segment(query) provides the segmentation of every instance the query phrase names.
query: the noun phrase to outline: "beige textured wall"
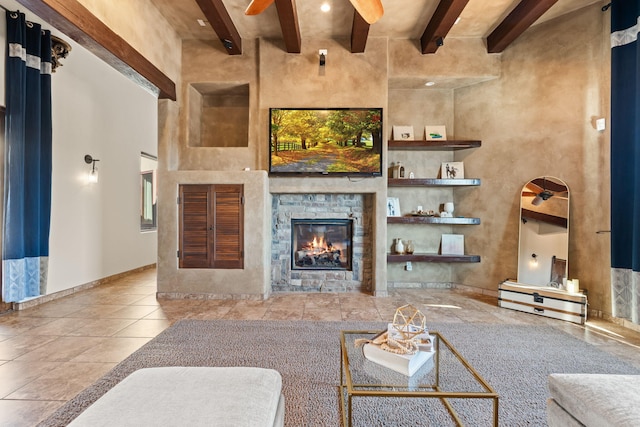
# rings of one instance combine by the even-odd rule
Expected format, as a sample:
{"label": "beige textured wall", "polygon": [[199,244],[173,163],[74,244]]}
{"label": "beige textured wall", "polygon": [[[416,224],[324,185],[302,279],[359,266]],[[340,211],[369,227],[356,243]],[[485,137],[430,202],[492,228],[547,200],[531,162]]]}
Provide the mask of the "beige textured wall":
{"label": "beige textured wall", "polygon": [[486,48],[483,41],[479,39],[457,39],[447,38],[446,43],[436,54],[422,55],[420,51],[418,40],[393,39],[389,41],[389,75],[391,87],[412,85],[412,87],[424,89],[425,78],[438,82],[437,87],[443,89],[451,89],[497,78],[500,71],[500,55],[486,53]]}
{"label": "beige textured wall", "polygon": [[177,83],[180,75],[181,63],[181,41],[176,32],[153,4],[148,0],[112,0],[108,1],[100,0],[77,0],[118,35],[124,39],[135,49],[145,57],[173,81]]}
{"label": "beige textured wall", "polygon": [[[201,121],[189,119],[201,116],[202,98],[194,87],[206,88],[228,84],[249,84],[249,105],[257,106],[257,75],[255,43],[244,42],[244,54],[239,56],[229,56],[216,40],[209,42],[189,40],[184,42],[181,82],[178,88],[178,102],[159,101],[159,154],[160,162],[158,206],[159,213],[158,244],[158,293],[164,297],[240,298],[261,299],[267,297],[271,291],[269,277],[271,230],[270,218],[271,200],[268,189],[267,172],[256,170],[259,151],[257,141],[258,124],[249,111],[249,142],[243,148],[193,147],[189,145],[189,138],[201,138]],[[245,199],[245,269],[179,269],[176,254],[178,246],[178,211],[176,203],[178,185],[195,183],[235,183],[244,185]],[[250,172],[243,172],[244,167],[250,167]]]}
{"label": "beige textured wall", "polygon": [[[179,97],[185,100],[181,104],[178,148],[177,152],[178,158],[174,159],[179,170],[221,170],[240,171],[246,168],[259,169],[258,159],[260,154],[260,134],[266,132],[257,118],[258,92],[257,41],[243,41],[243,55],[229,55],[218,40],[205,41],[193,40],[184,40],[183,47],[182,82],[178,89]],[[202,108],[202,103],[195,100],[194,96],[189,97],[189,92],[195,92],[192,86],[207,87],[215,84],[219,85],[223,84],[234,85],[249,85],[249,117],[248,142],[242,147],[189,147],[189,141],[201,138],[201,123],[190,120],[190,117],[198,117],[198,112],[193,110]],[[197,136],[191,135],[195,132]]]}
{"label": "beige textured wall", "polygon": [[[432,55],[420,55],[418,42],[414,40],[389,40],[389,112],[386,130],[388,138],[392,136],[392,125],[412,125],[416,139],[424,139],[424,129],[426,125],[446,125],[448,139],[479,139],[475,134],[457,134],[454,126],[455,118],[454,89],[489,80],[497,79],[500,75],[500,55],[486,54],[486,48],[480,39],[447,39],[445,46]],[[459,268],[459,264],[437,263],[412,263],[412,271],[406,271],[404,263],[392,263],[388,265],[387,278],[390,286],[402,287],[417,286],[433,286],[437,284],[456,282],[455,271]],[[412,239],[417,253],[438,253],[442,234],[462,232],[465,228],[474,226],[455,227],[444,225],[416,225],[392,224],[387,227],[386,249],[391,251],[394,238]],[[402,215],[410,214],[419,204],[425,210],[440,211],[443,203],[455,200],[454,194],[476,190],[443,188],[390,187],[387,195],[399,198]],[[416,178],[437,178],[442,162],[454,160],[454,151],[404,151],[394,150],[389,152],[387,167],[392,162],[401,161],[407,173],[414,172]],[[455,215],[477,216],[476,212],[463,205],[457,205]],[[482,177],[481,171],[466,166],[465,177],[473,178]],[[466,243],[466,254],[483,254],[483,248]],[[424,85],[429,80],[437,82],[436,86],[429,88]]]}
{"label": "beige textured wall", "polygon": [[[425,124],[446,124],[449,138],[483,140],[482,148],[449,153],[430,153],[422,159],[408,152],[383,152],[385,165],[398,158],[418,176],[434,177],[442,160],[465,161],[465,176],[483,179],[479,188],[417,192],[399,188],[388,189],[389,194],[400,196],[403,213],[419,205],[435,210],[446,198],[453,197],[458,215],[481,217],[480,226],[432,227],[386,226],[386,177],[361,180],[309,178],[296,179],[270,178],[264,194],[294,192],[358,192],[375,196],[375,294],[385,295],[388,281],[399,286],[420,282],[457,282],[495,294],[499,281],[516,276],[520,188],[531,178],[546,175],[556,176],[566,181],[571,191],[570,254],[570,275],[589,291],[590,307],[609,313],[609,235],[595,232],[609,229],[609,133],[595,131],[595,118],[608,116],[609,94],[608,26],[598,4],[531,28],[501,55],[487,54],[482,40],[447,39],[447,45],[458,49],[442,49],[435,55],[420,55],[415,41],[370,38],[365,54],[350,54],[346,40],[304,39],[301,54],[288,54],[279,42],[260,40],[245,42],[243,56],[229,56],[216,42],[184,41],[180,96],[184,100],[190,83],[249,83],[249,135],[247,148],[188,147],[190,105],[184,101],[179,104],[160,103],[160,162],[169,171],[240,171],[244,166],[265,171],[268,166],[268,107],[383,106],[387,139],[394,124],[412,124],[420,136]],[[465,234],[468,252],[483,256],[480,264],[414,265],[414,272],[406,272],[398,265],[386,265],[386,256],[394,237],[415,237],[417,251],[436,251],[439,235],[449,230]],[[159,254],[159,272],[164,264],[175,265],[175,205],[171,198],[182,173],[172,175],[171,184],[162,184],[165,201],[161,200],[159,245],[171,247]],[[159,275],[159,282],[168,279],[169,290],[176,291],[175,272]],[[318,65],[318,49],[328,49],[327,64],[323,70]],[[442,84],[436,90],[423,88],[425,79],[438,79]],[[203,278],[186,276],[195,283]]]}
{"label": "beige textured wall", "polygon": [[[271,199],[268,193],[268,179],[265,171],[232,172],[192,171],[161,171],[158,178],[162,183],[159,190],[159,214],[163,227],[158,236],[158,256],[157,279],[159,296],[182,298],[186,296],[197,298],[233,298],[264,299],[271,293],[269,270],[264,267],[270,264],[271,223],[270,225]],[[245,201],[244,208],[245,221],[244,228],[244,269],[179,269],[176,253],[178,246],[178,207],[176,203],[179,184],[200,184],[202,183],[224,183],[243,184]]]}
{"label": "beige textured wall", "polygon": [[[266,169],[268,165],[268,108],[276,107],[383,107],[386,115],[387,99],[387,40],[372,38],[368,40],[366,53],[352,55],[346,47],[348,40],[305,39],[299,55],[287,53],[280,44],[264,40],[260,40],[260,101],[259,110],[261,131],[258,135],[261,153],[261,167]],[[386,189],[385,178],[366,178],[353,180],[346,177],[336,178],[306,178],[270,178],[270,189],[271,193],[363,193],[373,195],[375,234],[373,239],[375,259],[373,264],[374,278],[373,288],[376,295],[386,295]],[[319,49],[328,49],[325,68],[319,66]],[[388,154],[383,151],[383,160]]]}
{"label": "beige textured wall", "polygon": [[580,286],[588,290],[590,308],[610,313],[609,279],[610,251],[609,234],[595,234],[600,230],[609,230],[609,131],[599,132],[595,130],[595,118],[609,116],[609,54],[607,14],[600,12],[600,5],[596,4],[560,18],[532,27],[502,54],[502,75],[499,79],[455,91],[455,131],[457,135],[473,136],[484,141],[481,149],[461,151],[457,158],[464,161],[466,170],[478,171],[483,185],[478,189],[458,194],[456,203],[481,217],[482,225],[466,229],[466,243],[482,249],[482,263],[457,268],[457,280],[465,284],[493,290],[505,278],[516,277],[520,189],[527,181],[538,176],[556,176],[566,182],[571,192],[570,213],[569,277],[580,279]]}
{"label": "beige textured wall", "polygon": [[[426,125],[445,125],[449,132],[448,139],[453,139],[454,96],[453,90],[409,89],[389,90],[389,121],[386,134],[391,135],[393,125],[413,125],[415,139],[424,139],[424,129]],[[453,265],[445,263],[412,263],[412,271],[406,271],[404,263],[390,263],[388,267],[388,282],[394,286],[403,287],[423,283],[453,282]],[[411,239],[414,244],[416,253],[438,253],[441,233],[452,233],[452,226],[440,225],[388,224],[387,229],[387,247],[390,252],[395,238],[400,238],[404,241]],[[387,165],[400,161],[405,168],[405,177],[412,171],[416,178],[437,178],[442,162],[453,160],[453,151],[405,151],[393,150],[389,152]],[[402,215],[407,215],[419,205],[425,210],[440,211],[440,205],[453,199],[453,191],[450,187],[438,188],[390,187],[387,195],[399,198]]]}

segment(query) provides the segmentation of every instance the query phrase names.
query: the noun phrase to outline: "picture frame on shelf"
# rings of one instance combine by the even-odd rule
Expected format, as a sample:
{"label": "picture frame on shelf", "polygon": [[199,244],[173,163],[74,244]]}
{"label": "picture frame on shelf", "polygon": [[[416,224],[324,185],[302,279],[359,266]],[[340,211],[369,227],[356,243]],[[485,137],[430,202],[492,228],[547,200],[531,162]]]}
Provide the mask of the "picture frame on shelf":
{"label": "picture frame on shelf", "polygon": [[400,125],[398,126],[393,126],[393,140],[414,140],[414,131],[413,126]]}
{"label": "picture frame on shelf", "polygon": [[447,140],[446,131],[446,127],[443,125],[426,125],[425,128],[425,136],[426,140],[431,141],[443,141]]}
{"label": "picture frame on shelf", "polygon": [[442,179],[464,179],[464,162],[445,162],[441,164],[441,169],[440,174]]}
{"label": "picture frame on shelf", "polygon": [[399,198],[395,197],[388,197],[387,200],[387,216],[390,217],[401,217]]}
{"label": "picture frame on shelf", "polygon": [[464,235],[456,234],[442,234],[441,239],[441,255],[464,255]]}

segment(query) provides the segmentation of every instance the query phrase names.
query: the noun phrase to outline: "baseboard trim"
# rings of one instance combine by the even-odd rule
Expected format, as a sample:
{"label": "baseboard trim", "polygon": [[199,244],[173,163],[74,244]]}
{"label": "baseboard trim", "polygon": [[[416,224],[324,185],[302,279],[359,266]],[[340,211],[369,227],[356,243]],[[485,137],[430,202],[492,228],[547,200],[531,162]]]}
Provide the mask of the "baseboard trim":
{"label": "baseboard trim", "polygon": [[494,297],[498,298],[498,291],[496,290],[487,289],[451,282],[388,282],[387,287],[389,290],[396,289],[434,289],[453,290],[464,293]]}
{"label": "baseboard trim", "polygon": [[636,332],[640,332],[640,325],[636,324],[632,322],[627,319],[615,317],[611,315],[598,310],[599,311],[593,310],[589,310],[589,316],[590,316],[608,321],[628,329],[632,330]]}
{"label": "baseboard trim", "polygon": [[50,294],[41,296],[25,301],[12,303],[14,312],[30,308],[74,294],[81,291],[89,289],[127,277],[127,276],[151,269],[156,268],[156,263],[151,264],[109,276],[67,289]]}
{"label": "baseboard trim", "polygon": [[159,299],[168,300],[239,300],[262,301],[268,300],[270,294],[223,294],[201,293],[192,293],[170,292],[157,292],[155,296]]}

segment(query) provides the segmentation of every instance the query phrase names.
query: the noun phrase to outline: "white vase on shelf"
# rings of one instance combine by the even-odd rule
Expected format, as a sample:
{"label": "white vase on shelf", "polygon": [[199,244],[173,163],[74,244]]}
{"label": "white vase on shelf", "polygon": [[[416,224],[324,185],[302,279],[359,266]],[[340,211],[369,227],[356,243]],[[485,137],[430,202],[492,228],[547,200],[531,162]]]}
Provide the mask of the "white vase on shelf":
{"label": "white vase on shelf", "polygon": [[454,206],[453,202],[446,202],[444,205],[444,211],[450,214],[453,214],[454,210]]}
{"label": "white vase on shelf", "polygon": [[396,238],[395,241],[394,249],[395,253],[400,254],[404,254],[405,250],[404,245],[401,238]]}

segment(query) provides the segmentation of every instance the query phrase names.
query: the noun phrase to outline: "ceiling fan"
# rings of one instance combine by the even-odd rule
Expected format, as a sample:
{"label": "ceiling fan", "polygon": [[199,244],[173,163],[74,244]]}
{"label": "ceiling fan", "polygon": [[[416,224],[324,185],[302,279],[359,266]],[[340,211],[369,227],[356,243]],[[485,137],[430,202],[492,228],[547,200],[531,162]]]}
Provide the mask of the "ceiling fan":
{"label": "ceiling fan", "polygon": [[[379,20],[382,16],[384,12],[381,0],[350,0],[350,1],[356,10],[368,24],[372,24]],[[261,13],[275,1],[273,0],[251,0],[251,2],[245,11],[245,15],[256,15]]]}
{"label": "ceiling fan", "polygon": [[545,176],[542,180],[537,179],[528,183],[526,187],[528,191],[523,191],[523,196],[533,196],[534,198],[531,203],[535,206],[539,206],[543,202],[548,200],[552,197],[568,198],[568,191],[566,186],[551,181],[547,181]]}

